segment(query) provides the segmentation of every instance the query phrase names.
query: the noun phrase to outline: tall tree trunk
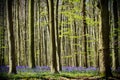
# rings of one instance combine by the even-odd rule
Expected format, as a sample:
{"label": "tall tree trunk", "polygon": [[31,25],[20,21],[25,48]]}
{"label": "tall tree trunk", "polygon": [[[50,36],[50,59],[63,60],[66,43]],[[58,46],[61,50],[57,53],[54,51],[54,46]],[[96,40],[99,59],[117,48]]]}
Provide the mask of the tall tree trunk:
{"label": "tall tree trunk", "polygon": [[0,2],[0,65],[5,65],[4,62],[4,53],[5,47],[4,49],[5,43],[5,29],[4,22],[4,18],[5,12],[4,14],[5,10],[5,5],[4,7],[5,2],[6,1],[2,0]]}
{"label": "tall tree trunk", "polygon": [[25,31],[25,46],[24,44],[25,48],[25,55],[26,65],[28,65],[28,59],[27,61],[28,57],[28,53],[27,44],[27,2],[29,1],[25,0],[25,29],[24,27]]}
{"label": "tall tree trunk", "polygon": [[[78,44],[77,38],[74,39],[75,47],[75,52],[74,50],[75,54],[76,63],[76,67],[79,67],[79,56],[77,51],[78,49],[77,45],[78,47],[77,42]],[[74,26],[75,28],[74,29],[75,33],[75,37],[77,37],[77,26],[75,20],[74,22]]]}
{"label": "tall tree trunk", "polygon": [[44,39],[45,51],[45,64],[47,67],[48,63],[48,56],[47,51],[48,53],[47,45],[48,47],[47,42],[47,27],[45,27],[44,32]]}
{"label": "tall tree trunk", "polygon": [[10,68],[9,66],[10,70],[9,68],[9,73],[15,73],[16,74],[17,73],[16,68],[16,59],[15,46],[15,41],[13,27],[13,23],[12,12],[12,8],[13,0],[8,0],[8,18],[9,24],[8,28],[9,32],[9,41],[10,39],[9,44],[10,51],[9,54],[9,64]]}
{"label": "tall tree trunk", "polygon": [[86,0],[83,0],[83,27],[84,25],[83,29],[84,39],[83,43],[84,41],[84,55],[85,59],[84,57],[85,61],[84,66],[87,67],[88,67],[87,54],[87,39],[86,35],[87,29],[86,16]]}
{"label": "tall tree trunk", "polygon": [[119,58],[118,55],[119,57],[118,52],[118,40],[119,42],[118,37],[118,13],[117,9],[118,11],[117,5],[117,1],[115,0],[113,0],[113,9],[114,23],[114,35],[115,33],[114,40],[114,52],[115,62],[115,66],[114,66],[116,70],[119,66]]}
{"label": "tall tree trunk", "polygon": [[[46,0],[47,7],[47,11],[48,15],[47,14],[48,21],[49,23],[49,2],[50,1]],[[48,31],[50,34],[50,28],[48,24]]]}
{"label": "tall tree trunk", "polygon": [[61,37],[59,37],[59,30],[61,30],[61,27],[60,29],[61,26],[59,28],[58,19],[59,16],[58,15],[59,4],[59,0],[57,0],[56,5],[56,27],[57,39],[57,47],[58,51],[59,63],[59,70],[62,71],[62,67],[61,58]]}
{"label": "tall tree trunk", "polygon": [[41,66],[41,43],[40,45],[41,41],[41,35],[40,31],[41,33],[40,20],[40,16],[41,18],[40,11],[41,11],[40,6],[40,0],[38,0],[39,11],[38,15],[39,13],[38,21],[39,21],[38,34],[38,38],[39,42],[38,43],[38,47],[39,51],[37,52],[39,52],[38,59],[38,65]]}
{"label": "tall tree trunk", "polygon": [[[118,13],[119,19],[120,17],[120,0],[117,0],[117,3]],[[119,24],[119,26],[120,26],[120,25]]]}
{"label": "tall tree trunk", "polygon": [[29,67],[34,68],[35,66],[35,60],[34,47],[34,0],[29,0],[29,40],[30,38],[29,43],[29,52],[30,50],[29,55]]}
{"label": "tall tree trunk", "polygon": [[55,23],[54,18],[54,0],[49,0],[49,22],[50,26],[49,24],[50,28],[50,32],[51,42],[51,47],[52,61],[52,72],[54,73],[58,73],[57,63],[56,50],[56,42],[55,37],[56,39],[55,34],[55,26],[54,21]]}
{"label": "tall tree trunk", "polygon": [[20,25],[19,20],[20,22],[19,17],[19,2],[20,4],[19,0],[17,0],[17,12],[16,10],[17,14],[16,26],[17,30],[17,64],[19,67],[20,63],[20,56],[21,52],[20,49],[21,51],[20,45],[21,41],[20,43],[20,27],[19,23]]}
{"label": "tall tree trunk", "polygon": [[109,37],[110,33],[109,18],[108,4],[108,0],[100,0],[100,4],[101,6],[100,5],[101,13],[101,47],[102,45],[100,55],[101,55],[100,58],[100,73],[107,77],[112,76],[110,64],[111,63],[110,60],[110,52],[109,41],[110,41]]}

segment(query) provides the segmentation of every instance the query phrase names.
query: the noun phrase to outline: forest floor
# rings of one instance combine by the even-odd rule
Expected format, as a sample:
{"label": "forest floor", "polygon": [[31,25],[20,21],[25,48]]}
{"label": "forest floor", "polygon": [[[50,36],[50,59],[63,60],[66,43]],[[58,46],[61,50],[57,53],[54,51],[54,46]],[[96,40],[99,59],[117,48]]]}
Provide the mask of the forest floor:
{"label": "forest floor", "polygon": [[67,75],[71,73],[66,74],[68,73],[66,73],[63,75],[62,73],[58,74],[50,74],[52,73],[48,74],[49,73],[41,74],[28,73],[30,74],[26,73],[18,74],[9,74],[3,73],[5,74],[0,74],[0,80],[120,80],[120,74],[117,74],[117,77],[115,74],[114,77],[108,77],[107,79],[104,77],[98,76],[100,75],[97,75],[93,76],[95,75],[90,76],[92,75],[86,76],[84,75],[86,75],[85,72],[83,76],[83,74],[79,76],[74,76],[77,74],[73,75],[74,74],[70,75]]}
{"label": "forest floor", "polygon": [[56,79],[48,78],[24,78],[18,79],[4,78],[0,78],[0,80],[120,80],[120,78],[116,78],[110,77],[108,79],[104,78],[100,78],[90,77],[86,77],[72,78],[61,77]]}
{"label": "forest floor", "polygon": [[103,75],[99,75],[99,72],[97,68],[91,67],[87,68],[79,67],[65,67],[61,68],[64,70],[62,71],[57,74],[53,73],[55,74],[51,73],[51,72],[49,67],[43,66],[42,67],[38,66],[37,67],[32,69],[28,67],[24,66],[18,66],[16,67],[17,71],[17,74],[8,74],[9,67],[7,66],[1,66],[0,69],[0,80],[116,80],[120,80],[120,72],[119,70],[113,71],[113,77],[110,77],[107,79],[104,77],[101,76]]}
{"label": "forest floor", "polygon": [[62,79],[62,77],[58,80],[120,80],[119,78],[117,78],[109,77],[108,79],[104,78],[100,78],[99,76],[99,78],[91,77],[85,77],[73,78],[65,78],[63,77]]}
{"label": "forest floor", "polygon": [[115,76],[106,78],[105,77],[97,76],[92,76],[86,77],[88,76],[84,77],[86,76],[82,77],[83,76],[75,77],[70,77],[64,76],[66,77],[62,76],[56,79],[50,78],[44,78],[41,80],[120,80],[120,73],[119,76]]}

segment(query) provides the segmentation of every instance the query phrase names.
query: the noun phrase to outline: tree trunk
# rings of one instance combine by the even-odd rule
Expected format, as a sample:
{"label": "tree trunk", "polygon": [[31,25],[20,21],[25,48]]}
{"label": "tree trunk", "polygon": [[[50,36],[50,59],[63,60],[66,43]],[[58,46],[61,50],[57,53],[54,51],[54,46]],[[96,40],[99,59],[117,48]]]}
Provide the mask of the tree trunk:
{"label": "tree trunk", "polygon": [[29,66],[30,68],[34,68],[35,66],[35,59],[34,46],[34,0],[29,0],[29,40],[30,38],[29,43],[29,52],[30,50],[29,55]]}
{"label": "tree trunk", "polygon": [[9,66],[10,70],[9,68],[9,73],[15,73],[16,74],[17,73],[16,68],[16,59],[15,46],[15,41],[13,27],[13,23],[12,12],[12,8],[13,0],[8,0],[8,6],[7,4],[8,8],[8,18],[9,24],[8,28],[9,32],[9,41],[10,39],[9,44],[10,51],[9,54]]}
{"label": "tree trunk", "polygon": [[58,16],[59,18],[58,14],[59,2],[59,0],[57,0],[56,5],[56,27],[57,39],[57,46],[58,52],[59,64],[59,70],[62,71],[62,67],[61,58],[61,37],[59,37],[59,31],[62,29],[60,27],[62,26],[59,26],[58,21]]}
{"label": "tree trunk", "polygon": [[4,55],[5,51],[4,53],[5,49],[5,47],[4,49],[5,45],[5,28],[4,24],[5,10],[5,5],[4,7],[5,2],[6,1],[2,0],[0,2],[0,65],[5,65],[4,58],[5,53]]}
{"label": "tree trunk", "polygon": [[118,40],[119,42],[118,37],[118,13],[117,9],[118,11],[117,5],[117,1],[115,0],[113,0],[113,9],[114,23],[114,35],[115,33],[114,40],[114,52],[115,62],[115,66],[114,66],[116,70],[119,66],[119,61],[118,48]]}
{"label": "tree trunk", "polygon": [[84,39],[83,43],[84,41],[84,55],[85,59],[84,57],[85,61],[84,66],[87,67],[88,67],[87,54],[87,40],[86,33],[87,29],[86,16],[86,0],[83,0],[83,24],[84,28],[83,29]]}
{"label": "tree trunk", "polygon": [[58,73],[57,64],[56,50],[56,42],[55,37],[56,39],[55,34],[55,26],[54,21],[55,23],[54,18],[54,1],[53,0],[49,0],[49,21],[50,31],[51,43],[50,47],[51,46],[52,62],[52,72],[54,73]]}
{"label": "tree trunk", "polygon": [[[75,52],[74,50],[75,54],[75,57],[76,61],[75,59],[76,63],[76,67],[79,67],[79,55],[77,51],[78,49],[77,45],[78,46],[77,44],[78,42],[77,38],[76,38],[74,40],[75,48]],[[77,37],[77,26],[75,21],[74,20],[74,25],[75,29],[74,27],[75,34],[75,38],[76,36]]]}
{"label": "tree trunk", "polygon": [[25,0],[25,29],[24,27],[25,31],[25,46],[24,44],[25,50],[25,55],[26,65],[28,65],[28,51],[27,47],[28,49],[27,44],[28,46],[27,39],[27,0]]}
{"label": "tree trunk", "polygon": [[48,54],[47,51],[48,53],[47,45],[48,47],[47,42],[47,27],[45,27],[44,32],[44,39],[45,51],[45,63],[46,67],[48,64]]}
{"label": "tree trunk", "polygon": [[21,41],[20,43],[20,29],[19,20],[20,22],[19,17],[19,2],[20,4],[19,0],[17,2],[17,12],[16,10],[17,14],[16,25],[17,31],[16,29],[17,33],[17,64],[19,67],[20,63],[20,53],[21,55],[20,49],[21,51],[20,45]]}
{"label": "tree trunk", "polygon": [[109,44],[110,39],[109,38],[110,32],[109,19],[108,4],[108,0],[101,0],[100,3],[101,7],[100,5],[101,13],[101,46],[102,46],[100,50],[101,50],[100,55],[101,53],[100,60],[100,73],[107,77],[112,76],[110,64],[111,63],[110,60],[110,51],[109,47],[110,49]]}

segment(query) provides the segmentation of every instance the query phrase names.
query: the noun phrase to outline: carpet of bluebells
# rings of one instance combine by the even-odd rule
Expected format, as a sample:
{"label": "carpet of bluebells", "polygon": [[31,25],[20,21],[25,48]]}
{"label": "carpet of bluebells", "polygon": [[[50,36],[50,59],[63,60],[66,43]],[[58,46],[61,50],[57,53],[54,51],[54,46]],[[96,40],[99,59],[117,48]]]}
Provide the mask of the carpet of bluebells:
{"label": "carpet of bluebells", "polygon": [[[62,71],[65,72],[76,72],[87,73],[94,72],[98,72],[99,69],[94,67],[90,67],[86,68],[82,67],[74,67],[68,66],[64,66],[63,68],[62,66]],[[35,73],[40,72],[45,72],[50,71],[50,67],[46,66],[36,66],[36,67],[32,69],[27,66],[17,66],[16,68],[18,73],[23,72],[33,72],[31,73],[37,72]],[[7,73],[9,70],[9,66],[0,66],[0,73]],[[119,74],[120,70],[120,66],[118,69],[113,72],[118,72]]]}
{"label": "carpet of bluebells", "polygon": [[[43,72],[50,71],[50,67],[46,66],[36,66],[36,67],[32,69],[27,66],[17,66],[16,68],[18,73],[21,72],[33,72],[31,73],[36,72]],[[65,72],[85,72],[98,71],[98,69],[94,67],[85,68],[83,67],[74,67],[68,66],[64,66],[63,68],[62,66],[62,71]],[[8,72],[9,68],[9,66],[0,66],[0,73]]]}

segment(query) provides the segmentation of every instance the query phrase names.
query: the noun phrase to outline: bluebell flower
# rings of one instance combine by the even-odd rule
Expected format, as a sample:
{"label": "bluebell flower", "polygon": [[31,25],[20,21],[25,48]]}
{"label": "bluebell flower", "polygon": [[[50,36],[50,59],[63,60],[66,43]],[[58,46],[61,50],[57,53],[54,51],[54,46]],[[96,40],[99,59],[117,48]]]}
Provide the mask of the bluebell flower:
{"label": "bluebell flower", "polygon": [[7,72],[9,71],[9,67],[7,66],[0,66],[0,73]]}

